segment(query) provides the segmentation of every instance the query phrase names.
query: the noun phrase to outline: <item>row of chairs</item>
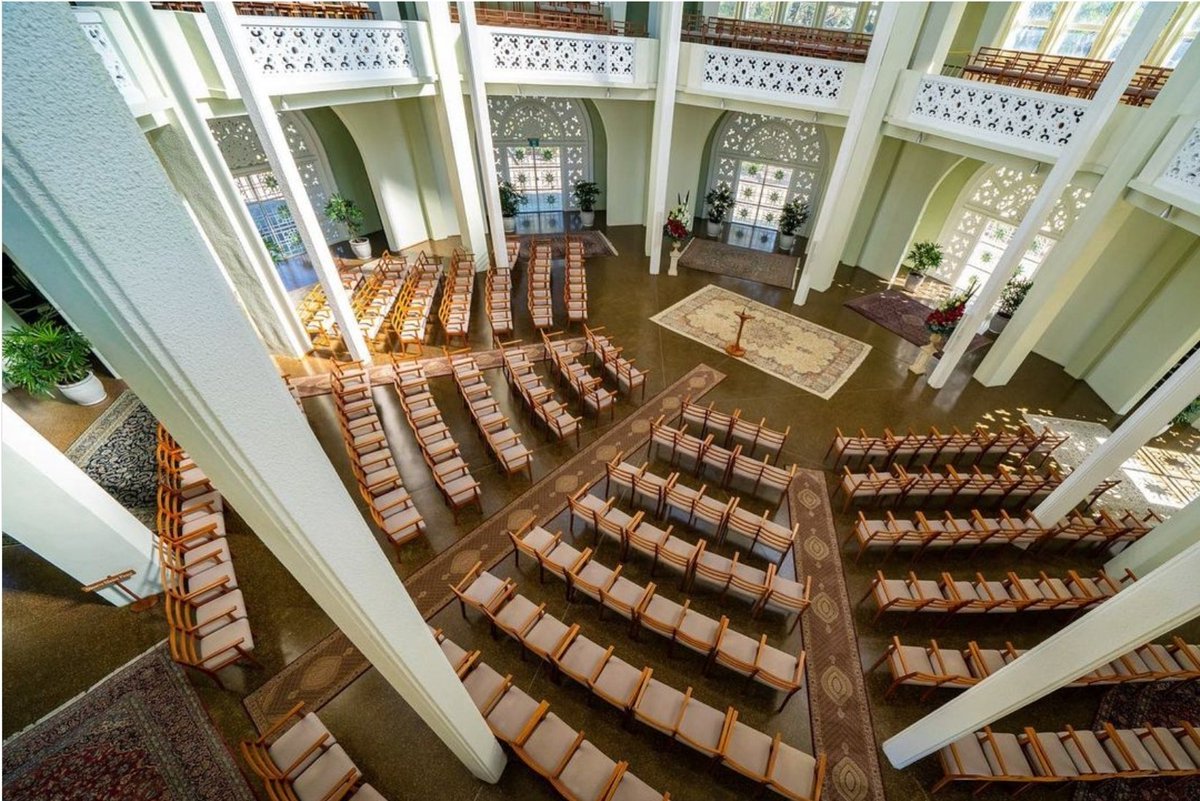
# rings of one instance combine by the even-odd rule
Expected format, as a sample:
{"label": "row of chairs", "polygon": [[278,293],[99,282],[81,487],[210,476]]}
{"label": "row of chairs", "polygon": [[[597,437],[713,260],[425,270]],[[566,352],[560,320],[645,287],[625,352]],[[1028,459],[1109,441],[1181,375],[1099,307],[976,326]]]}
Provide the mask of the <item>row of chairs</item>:
{"label": "row of chairs", "polygon": [[531,247],[531,253],[529,261],[527,297],[529,310],[534,327],[540,329],[552,327],[554,323],[553,318],[551,277],[552,257],[552,244],[547,240],[534,240]]}
{"label": "row of chairs", "polygon": [[604,387],[603,379],[590,373],[587,366],[581,361],[571,342],[560,338],[563,332],[548,333],[544,328],[540,333],[545,347],[556,372],[560,384],[566,384],[578,398],[581,413],[594,415],[598,418],[605,411],[609,411],[611,421],[615,416],[616,393]]}
{"label": "row of chairs", "polygon": [[742,418],[740,409],[735,409],[732,413],[720,411],[711,403],[707,406],[692,402],[689,396],[684,399],[679,418],[686,425],[698,428],[700,437],[712,435],[720,447],[727,449],[740,445],[748,456],[755,456],[761,449],[764,461],[775,463],[790,434],[790,426],[781,432],[766,426],[766,419],[762,418],[758,423]]}
{"label": "row of chairs", "polygon": [[480,650],[468,652],[446,637],[440,629],[432,629],[433,636],[493,734],[516,754],[519,759],[548,781],[561,796],[569,801],[670,801],[670,795],[653,789],[629,770],[626,761],[615,762],[549,710],[549,702],[544,700],[539,703],[515,685],[512,674],[503,676],[482,660]]}
{"label": "row of chairs", "polygon": [[363,781],[363,775],[333,735],[313,712],[304,713],[304,703],[300,702],[255,739],[241,741],[240,746],[243,757],[254,773],[263,781],[269,798],[273,801],[384,801],[384,797],[370,785]]}
{"label": "row of chairs", "polygon": [[[306,295],[297,308],[299,318],[314,346],[333,352],[340,346],[341,336],[322,284],[317,283]],[[345,270],[340,272],[340,279],[343,287],[353,298],[365,280],[360,270]]]}
{"label": "row of chairs", "polygon": [[585,250],[583,240],[579,236],[566,235],[565,240],[564,277],[564,301],[568,324],[575,322],[586,323],[588,316],[588,295],[585,262]]}
{"label": "row of chairs", "polygon": [[385,251],[376,262],[374,269],[363,282],[361,291],[353,294],[352,307],[365,340],[379,345],[379,339],[387,335],[384,329],[401,294],[409,268],[404,257]]}
{"label": "row of chairs", "polygon": [[1137,579],[1129,569],[1120,579],[1111,577],[1101,569],[1094,578],[1086,578],[1071,569],[1066,579],[1051,577],[1041,571],[1036,578],[1023,578],[1010,571],[1004,580],[989,580],[977,572],[972,580],[956,580],[949,572],[943,572],[938,579],[919,579],[911,570],[906,578],[887,579],[881,571],[876,574],[862,600],[872,598],[877,608],[874,621],[888,611],[956,614],[989,613],[1012,613],[1030,611],[1080,611],[1094,606],[1106,600]]}
{"label": "row of chairs", "polygon": [[[1112,61],[989,47],[982,47],[971,55],[962,69],[962,77],[985,82],[1009,85],[1033,90],[1088,98],[1092,97],[1111,67]],[[1142,64],[1123,93],[1121,100],[1128,105],[1142,106],[1151,104],[1174,71],[1169,67]]]}
{"label": "row of chairs", "polygon": [[[1000,463],[993,472],[984,472],[974,465],[969,472],[960,473],[950,464],[937,471],[923,465],[918,473],[910,473],[901,465],[893,465],[892,472],[879,472],[869,464],[864,473],[852,473],[848,467],[843,467],[843,476],[833,497],[843,496],[843,514],[854,504],[861,504],[898,506],[907,503],[948,506],[958,502],[967,502],[997,508],[1006,507],[1020,508],[1040,502],[1062,483],[1064,476],[1051,464],[1041,473],[1027,464],[1016,470]],[[1103,482],[1089,496],[1088,507],[1097,498],[1120,481],[1115,479]]]}
{"label": "row of chairs", "polygon": [[[713,663],[728,667],[748,679],[786,693],[780,711],[803,685],[805,654],[791,655],[767,644],[765,633],[756,639],[730,628],[728,618],[723,615],[717,620],[691,609],[691,599],[685,598],[682,605],[658,593],[654,581],[643,587],[619,575],[623,566],[614,569],[594,561],[592,549],[579,550],[562,540],[561,533],[553,534],[531,522],[515,531],[509,530],[508,534],[514,546],[518,568],[520,554],[524,553],[537,561],[542,582],[547,572],[565,581],[569,602],[581,591],[601,604],[600,609],[611,608],[630,620],[631,635],[641,626],[670,640],[669,653],[673,652],[676,642],[706,658],[706,673]],[[635,606],[627,602],[635,596],[640,599]]]}
{"label": "row of chairs", "polygon": [[978,425],[966,433],[955,427],[947,434],[932,426],[925,435],[909,430],[908,434],[898,435],[886,428],[882,436],[872,436],[862,429],[855,435],[845,435],[839,427],[825,457],[827,462],[831,459],[835,468],[845,466],[860,468],[870,464],[878,467],[896,464],[909,467],[950,463],[972,465],[1012,458],[1022,463],[1037,459],[1039,466],[1056,449],[1068,440],[1068,434],[1057,434],[1047,427],[1038,433],[1026,424],[1020,424],[1016,430],[1002,429],[991,431]]}
{"label": "row of chairs", "polygon": [[411,267],[400,298],[395,305],[389,322],[391,331],[399,340],[401,352],[406,355],[414,354],[419,356],[423,354],[428,332],[428,321],[442,276],[440,259],[428,256],[420,251]]}
{"label": "row of chairs", "polygon": [[[517,593],[515,584],[478,569],[468,574],[469,582],[453,586],[465,618],[467,604],[482,613],[495,629],[503,630],[526,648],[627,715],[786,796],[798,799],[817,799],[824,774],[824,762],[782,742],[780,734],[771,737],[739,721],[737,710],[730,706],[724,713],[696,699],[690,687],[683,692],[653,677],[653,669],[647,666],[639,670],[614,655],[612,645],[606,648],[581,635],[578,623],[570,626],[546,612],[544,607]],[[771,767],[787,766],[772,783]]]}
{"label": "row of chairs", "polygon": [[650,455],[657,456],[660,449],[666,449],[671,467],[691,463],[693,475],[708,474],[716,477],[721,487],[744,491],[777,503],[783,499],[798,469],[796,465],[783,468],[744,453],[740,443],[731,449],[716,444],[714,434],[701,438],[690,433],[686,424],[676,428],[664,423],[665,416],[661,416],[653,422]]}
{"label": "row of chairs", "polygon": [[486,282],[485,306],[494,341],[498,341],[501,336],[510,334],[514,331],[512,296],[512,267],[516,260],[509,259],[510,268],[500,269],[494,264],[488,272]]}
{"label": "row of chairs", "polygon": [[623,348],[617,346],[604,330],[603,326],[592,328],[585,325],[585,353],[594,353],[604,374],[617,386],[618,391],[631,398],[634,391],[640,389],[642,402],[645,398],[646,382],[649,371],[636,366],[635,359],[629,359],[622,355]]}
{"label": "row of chairs", "polygon": [[[1200,732],[1191,722],[1181,721],[1178,727],[1146,726],[1139,728],[1116,729],[1111,723],[1104,723],[1099,731],[1077,730],[1070,726],[1060,732],[1039,732],[1028,726],[1021,734],[995,732],[989,727],[968,735],[942,748],[938,753],[945,774],[931,789],[936,792],[952,782],[970,782],[979,785],[976,794],[994,783],[1010,785],[1016,793],[1035,784],[1061,784],[1119,779],[1187,778],[1200,776]],[[1163,797],[1172,797],[1168,790]]]}
{"label": "row of chairs", "polygon": [[571,414],[566,405],[560,402],[551,388],[545,385],[526,349],[517,341],[501,342],[503,369],[507,381],[529,410],[531,420],[540,423],[551,438],[563,442],[573,435],[577,448],[580,444],[582,419]]}
{"label": "row of chairs", "polygon": [[[985,648],[972,641],[962,650],[941,648],[935,639],[928,646],[903,644],[895,635],[884,653],[871,667],[868,673],[887,663],[893,681],[884,695],[885,699],[899,686],[907,685],[927,688],[921,699],[923,703],[936,688],[961,689],[972,686],[1023,655],[1025,651],[1007,642],[1003,648]],[[1176,636],[1169,646],[1151,642],[1121,656],[1066,685],[1070,687],[1131,683],[1191,681],[1200,678],[1200,645],[1190,644]]]}
{"label": "row of chairs", "polygon": [[360,494],[373,521],[398,551],[406,543],[425,533],[424,520],[405,487],[389,445],[386,433],[373,398],[369,371],[359,362],[340,362],[334,361],[331,377],[331,387],[340,428]]}
{"label": "row of chairs", "polygon": [[417,440],[422,456],[433,476],[438,488],[457,521],[458,513],[464,508],[475,504],[482,514],[481,487],[472,475],[460,447],[447,426],[428,386],[428,380],[420,361],[399,359],[393,356],[394,382],[407,420]]}
{"label": "row of chairs", "polygon": [[160,423],[157,432],[156,457],[158,478],[156,532],[170,653],[174,661],[203,673],[224,689],[218,671],[244,660],[259,666],[253,655],[254,643],[244,598],[238,584],[226,533],[222,499],[203,472]]}
{"label": "row of chairs", "polygon": [[1029,511],[1022,517],[1012,517],[1003,508],[993,516],[985,517],[979,510],[972,510],[969,516],[956,516],[947,510],[941,518],[929,519],[919,510],[911,520],[899,520],[889,510],[883,519],[868,519],[861,510],[846,543],[857,541],[856,563],[864,553],[885,551],[885,559],[898,549],[913,549],[913,560],[930,551],[942,552],[952,548],[971,549],[972,556],[986,545],[1006,544],[1035,551],[1051,544],[1063,544],[1062,553],[1079,546],[1089,546],[1094,550],[1118,550],[1145,535],[1161,518],[1151,511],[1144,518],[1128,511],[1116,517],[1102,509],[1089,517],[1074,511],[1057,524],[1045,526]]}
{"label": "row of chairs", "polygon": [[521,435],[510,426],[510,422],[501,410],[474,357],[467,352],[450,356],[453,375],[460,394],[486,444],[506,474],[510,476],[524,470],[532,483],[532,452],[522,444]]}
{"label": "row of chairs", "polygon": [[449,265],[438,316],[444,330],[447,346],[452,345],[457,339],[464,346],[468,345],[469,328],[475,279],[474,264],[474,256],[460,249],[455,249]]}

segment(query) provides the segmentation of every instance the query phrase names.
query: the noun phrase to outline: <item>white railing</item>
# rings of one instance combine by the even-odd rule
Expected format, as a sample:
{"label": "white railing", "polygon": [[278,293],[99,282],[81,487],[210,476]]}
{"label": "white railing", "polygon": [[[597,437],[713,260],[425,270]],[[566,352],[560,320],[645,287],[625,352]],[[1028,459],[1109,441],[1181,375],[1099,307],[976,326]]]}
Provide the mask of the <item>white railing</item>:
{"label": "white railing", "polygon": [[646,84],[639,49],[649,44],[648,40],[620,36],[532,31],[527,29],[483,27],[481,33],[486,49],[487,81],[499,83],[567,83],[627,85]]}
{"label": "white railing", "polygon": [[1161,176],[1161,181],[1193,196],[1200,194],[1200,120],[1192,125],[1191,129],[1168,163]]}
{"label": "white railing", "polygon": [[801,99],[826,104],[836,104],[842,95],[850,67],[849,63],[782,54],[776,54],[704,45],[699,66],[700,86],[718,90],[728,90],[738,94],[764,95],[776,99],[783,97],[795,100]]}
{"label": "white railing", "polygon": [[137,65],[131,64],[130,47],[136,50],[118,14],[108,9],[76,8],[74,14],[88,42],[97,53],[114,84],[131,107],[137,108],[146,105],[150,94],[158,95],[157,87],[153,86],[148,93],[141,85],[138,73],[146,71],[140,61],[140,54],[132,53],[138,60]]}

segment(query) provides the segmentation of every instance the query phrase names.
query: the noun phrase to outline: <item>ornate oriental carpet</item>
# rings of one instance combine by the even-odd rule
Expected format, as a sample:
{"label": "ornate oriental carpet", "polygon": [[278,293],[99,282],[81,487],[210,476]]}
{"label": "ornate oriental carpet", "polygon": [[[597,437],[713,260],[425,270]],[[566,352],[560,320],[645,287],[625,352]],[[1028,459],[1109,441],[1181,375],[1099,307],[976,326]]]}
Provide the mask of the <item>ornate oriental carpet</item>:
{"label": "ornate oriental carpet", "polygon": [[800,258],[780,253],[767,253],[698,237],[692,239],[684,249],[679,262],[681,266],[700,271],[726,275],[788,289],[792,288]]}
{"label": "ornate oriental carpet", "polygon": [[584,245],[584,252],[585,258],[612,256],[619,255],[617,250],[610,241],[602,232],[586,229],[561,233],[551,234],[521,234],[517,237],[521,244],[521,248],[518,259],[522,261],[528,261],[532,241],[536,239],[546,239],[552,243],[552,259],[562,259],[565,255],[565,247],[564,236],[568,235],[581,239]]}
{"label": "ornate oriental carpet", "polygon": [[4,743],[3,795],[6,801],[244,801],[254,801],[254,796],[181,670],[169,657],[161,644],[115,672],[83,694]]}
{"label": "ornate oriental carpet", "polygon": [[[869,294],[847,301],[844,305],[909,342],[915,345],[921,346],[929,343],[929,333],[924,323],[926,317],[933,308],[900,291],[886,290],[882,292]],[[972,340],[967,353],[990,344],[991,340],[977,334]]]}
{"label": "ornate oriental carpet", "polygon": [[131,390],[125,390],[66,451],[66,456],[123,506],[149,526],[154,526],[157,483],[155,456],[157,421]]}
{"label": "ornate oriental carpet", "polygon": [[676,333],[723,352],[725,345],[735,340],[739,322],[734,313],[745,309],[754,317],[745,324],[741,342],[747,353],[741,360],[773,376],[826,399],[830,398],[849,378],[870,352],[870,345],[714,285],[709,285],[651,318],[654,322]]}

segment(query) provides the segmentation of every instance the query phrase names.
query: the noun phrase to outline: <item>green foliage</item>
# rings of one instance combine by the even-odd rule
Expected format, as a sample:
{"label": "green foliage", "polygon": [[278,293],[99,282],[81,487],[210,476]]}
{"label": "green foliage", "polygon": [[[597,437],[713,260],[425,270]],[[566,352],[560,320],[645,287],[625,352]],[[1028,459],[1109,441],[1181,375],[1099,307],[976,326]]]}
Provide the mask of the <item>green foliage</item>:
{"label": "green foliage", "polygon": [[1024,278],[1019,271],[1006,282],[1001,294],[998,313],[1006,317],[1012,317],[1032,287],[1033,282],[1032,278]]}
{"label": "green foliage", "polygon": [[928,241],[914,243],[906,258],[909,263],[909,271],[914,274],[922,275],[936,268],[941,264],[943,257],[943,250],[941,245],[935,242]]}
{"label": "green foliage", "polygon": [[77,332],[46,318],[32,325],[20,326],[5,333],[3,339],[4,379],[11,384],[24,388],[31,394],[52,395],[55,384],[70,384],[84,379],[91,369],[89,341]]}
{"label": "green foliage", "polygon": [[717,223],[723,223],[727,213],[734,204],[734,199],[732,191],[728,183],[722,182],[709,190],[705,197],[707,208],[707,217],[710,222]]}
{"label": "green foliage", "polygon": [[808,220],[810,213],[809,204],[798,198],[794,198],[782,207],[779,230],[782,235],[794,236],[799,228]]}
{"label": "green foliage", "polygon": [[264,236],[262,239],[264,245],[269,255],[273,262],[278,263],[284,260],[284,256],[282,251],[278,244],[273,240]]}
{"label": "green foliage", "polygon": [[1172,421],[1178,425],[1190,425],[1198,418],[1200,418],[1200,398],[1197,398],[1182,410]]}
{"label": "green foliage", "polygon": [[358,237],[364,223],[363,213],[353,201],[339,194],[330,197],[324,209],[325,216],[333,222],[345,224],[352,239]]}
{"label": "green foliage", "polygon": [[594,210],[596,200],[601,191],[597,183],[590,181],[581,181],[574,183],[572,195],[581,210],[589,212]]}
{"label": "green foliage", "polygon": [[509,217],[513,217],[518,213],[520,206],[524,205],[528,202],[528,198],[523,192],[516,189],[511,181],[502,181],[499,186],[500,201],[502,212],[502,216]]}

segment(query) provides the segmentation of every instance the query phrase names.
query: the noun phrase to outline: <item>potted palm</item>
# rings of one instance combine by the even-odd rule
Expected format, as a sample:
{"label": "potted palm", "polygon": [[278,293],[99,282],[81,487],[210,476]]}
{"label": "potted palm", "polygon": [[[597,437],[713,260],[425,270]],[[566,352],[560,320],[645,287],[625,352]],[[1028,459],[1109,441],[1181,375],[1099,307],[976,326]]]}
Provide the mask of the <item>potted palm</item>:
{"label": "potted palm", "polygon": [[1019,271],[1006,282],[1003,289],[996,314],[992,318],[989,324],[989,331],[995,334],[1000,334],[1005,328],[1019,306],[1023,301],[1031,288],[1033,283],[1032,279],[1023,277]]}
{"label": "potted palm", "polygon": [[344,224],[349,232],[349,244],[355,256],[360,259],[370,259],[372,254],[369,240],[360,235],[364,220],[362,210],[358,208],[354,201],[336,193],[328,201],[324,209],[325,216],[333,222]]}
{"label": "potted palm", "polygon": [[596,182],[579,180],[573,186],[573,196],[580,209],[580,215],[583,226],[589,228],[593,226],[595,221],[595,202],[601,191]]}
{"label": "potted palm", "polygon": [[500,203],[502,212],[504,229],[505,233],[513,233],[516,229],[516,216],[521,206],[527,203],[527,197],[523,192],[515,188],[512,182],[506,180],[499,184]]}
{"label": "potted palm", "polygon": [[778,245],[784,251],[790,253],[794,245],[797,231],[809,219],[809,204],[798,198],[794,198],[782,206],[779,228]]}
{"label": "potted palm", "polygon": [[926,274],[940,266],[943,258],[943,251],[941,245],[935,242],[927,241],[914,243],[906,257],[908,272],[906,287],[911,291],[922,284]]}
{"label": "potted palm", "polygon": [[707,208],[707,235],[712,238],[718,238],[721,234],[722,227],[729,210],[734,206],[734,199],[732,191],[728,183],[722,182],[708,191],[705,197]]}
{"label": "potted palm", "polygon": [[5,332],[3,341],[4,379],[10,384],[24,388],[32,395],[52,395],[56,386],[67,399],[80,405],[89,406],[101,403],[107,398],[105,387],[91,369],[89,342],[83,335],[52,320],[43,319],[33,324],[20,326]]}

